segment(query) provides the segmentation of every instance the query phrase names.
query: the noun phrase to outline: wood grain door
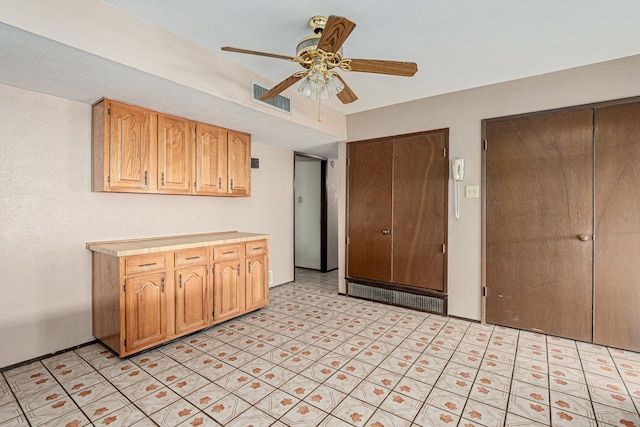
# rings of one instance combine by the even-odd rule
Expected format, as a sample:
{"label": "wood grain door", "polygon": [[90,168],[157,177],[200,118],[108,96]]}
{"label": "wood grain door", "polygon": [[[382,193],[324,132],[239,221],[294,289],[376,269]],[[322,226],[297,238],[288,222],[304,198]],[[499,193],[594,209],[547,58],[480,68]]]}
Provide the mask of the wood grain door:
{"label": "wood grain door", "polygon": [[245,301],[245,307],[246,311],[251,311],[268,305],[268,262],[266,253],[261,255],[247,256],[246,261],[247,268],[246,275],[246,283],[245,288],[246,292]]}
{"label": "wood grain door", "polygon": [[210,125],[198,123],[196,127],[195,174],[194,194],[213,195],[227,194],[227,130]]}
{"label": "wood grain door", "polygon": [[250,196],[251,174],[251,154],[250,135],[233,131],[229,131],[228,154],[228,193],[232,195],[241,196]]}
{"label": "wood grain door", "polygon": [[393,249],[392,282],[400,284],[446,292],[446,255],[443,248],[446,238],[448,162],[445,151],[447,140],[447,134],[445,130],[394,139],[393,152],[393,220],[392,233]]}
{"label": "wood grain door", "polygon": [[192,172],[192,163],[194,144],[194,134],[190,122],[185,119],[159,114],[158,119],[158,191],[173,194],[191,194]]}
{"label": "wood grain door", "polygon": [[126,349],[128,353],[147,348],[165,341],[167,334],[167,311],[165,291],[165,272],[126,279],[125,304],[126,342]]}
{"label": "wood grain door", "polygon": [[110,116],[110,167],[109,176],[111,189],[121,191],[136,191],[156,188],[155,164],[156,152],[155,134],[157,122],[154,114],[149,110],[125,104],[111,102],[107,105]]}
{"label": "wood grain door", "polygon": [[174,294],[175,296],[175,326],[176,334],[182,334],[197,330],[206,326],[208,321],[207,286],[207,265],[202,265],[178,270],[175,271],[175,277],[174,282],[176,286]]}
{"label": "wood grain door", "polygon": [[347,237],[347,276],[390,282],[391,278],[392,241],[391,237],[392,221],[392,179],[393,141],[352,143],[348,145],[348,214]]}
{"label": "wood grain door", "polygon": [[214,266],[214,321],[218,322],[238,316],[244,311],[244,286],[245,280],[244,269],[241,265],[241,260],[229,260],[231,261],[216,262]]}
{"label": "wood grain door", "polygon": [[[492,121],[486,123],[487,152],[486,159],[486,322],[587,341],[592,340],[592,259],[593,203],[592,110],[574,111]],[[577,237],[583,233],[587,241],[582,241]]]}
{"label": "wood grain door", "polygon": [[596,219],[595,236],[594,343],[640,351],[640,310],[638,306],[640,299],[640,103],[601,107],[595,109],[595,205]]}

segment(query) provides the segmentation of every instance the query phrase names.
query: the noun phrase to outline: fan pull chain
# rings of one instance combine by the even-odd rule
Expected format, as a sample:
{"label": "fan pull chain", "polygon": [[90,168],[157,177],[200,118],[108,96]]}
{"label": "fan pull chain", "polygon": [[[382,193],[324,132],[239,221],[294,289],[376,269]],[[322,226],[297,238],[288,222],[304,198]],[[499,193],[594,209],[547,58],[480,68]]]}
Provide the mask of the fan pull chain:
{"label": "fan pull chain", "polygon": [[319,97],[318,99],[318,122],[322,122],[321,109],[321,103]]}

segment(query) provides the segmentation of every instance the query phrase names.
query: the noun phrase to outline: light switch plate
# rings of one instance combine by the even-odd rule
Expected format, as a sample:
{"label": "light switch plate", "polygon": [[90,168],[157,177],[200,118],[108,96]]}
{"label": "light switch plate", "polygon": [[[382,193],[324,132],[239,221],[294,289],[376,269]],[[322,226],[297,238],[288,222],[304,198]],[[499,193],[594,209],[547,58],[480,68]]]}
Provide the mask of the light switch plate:
{"label": "light switch plate", "polygon": [[466,186],[465,189],[465,197],[468,198],[479,198],[480,196],[480,190],[479,186],[475,185],[476,186]]}

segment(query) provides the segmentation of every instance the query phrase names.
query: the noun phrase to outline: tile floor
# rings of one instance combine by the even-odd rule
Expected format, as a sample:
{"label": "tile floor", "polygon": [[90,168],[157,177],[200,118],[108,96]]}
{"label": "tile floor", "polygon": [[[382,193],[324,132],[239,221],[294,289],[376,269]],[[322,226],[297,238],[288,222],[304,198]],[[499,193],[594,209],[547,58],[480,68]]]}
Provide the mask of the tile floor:
{"label": "tile floor", "polygon": [[123,360],[98,343],[3,372],[0,376],[0,426],[238,426],[467,426],[640,426],[640,354],[612,349],[511,329],[483,325],[350,298],[337,295],[337,275],[298,270],[296,283],[273,287],[269,307]]}

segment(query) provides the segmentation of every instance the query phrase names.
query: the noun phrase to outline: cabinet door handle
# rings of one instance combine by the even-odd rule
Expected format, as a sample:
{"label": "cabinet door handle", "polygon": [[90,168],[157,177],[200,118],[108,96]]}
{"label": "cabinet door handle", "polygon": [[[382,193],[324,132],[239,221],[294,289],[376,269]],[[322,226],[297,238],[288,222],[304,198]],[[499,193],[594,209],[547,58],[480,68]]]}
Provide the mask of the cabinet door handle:
{"label": "cabinet door handle", "polygon": [[233,251],[226,251],[228,252],[223,252],[223,255],[227,255],[232,254],[235,252]]}
{"label": "cabinet door handle", "polygon": [[140,264],[137,266],[142,267],[147,267],[157,265],[157,263],[155,262],[153,263]]}
{"label": "cabinet door handle", "polygon": [[179,288],[182,289],[182,274],[180,274],[179,277]]}
{"label": "cabinet door handle", "polygon": [[263,246],[258,246],[260,247],[253,247],[252,250],[260,250],[264,248]]}
{"label": "cabinet door handle", "polygon": [[201,257],[199,256],[193,256],[191,257],[187,257],[186,260],[193,260],[198,259]]}

